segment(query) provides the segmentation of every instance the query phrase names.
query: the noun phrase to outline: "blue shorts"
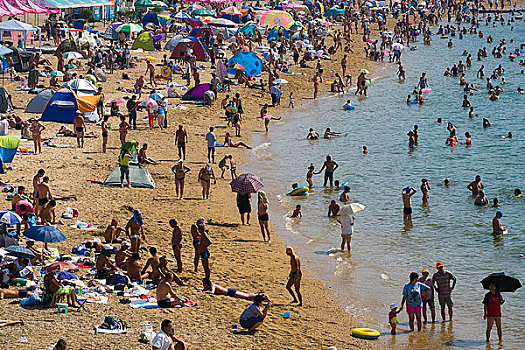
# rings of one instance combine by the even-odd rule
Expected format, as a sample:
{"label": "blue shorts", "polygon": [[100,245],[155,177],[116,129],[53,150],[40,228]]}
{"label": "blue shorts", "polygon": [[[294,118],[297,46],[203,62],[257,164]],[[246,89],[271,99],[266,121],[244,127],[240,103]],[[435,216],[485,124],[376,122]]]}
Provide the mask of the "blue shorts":
{"label": "blue shorts", "polygon": [[328,178],[333,179],[333,172],[325,172],[325,178]]}

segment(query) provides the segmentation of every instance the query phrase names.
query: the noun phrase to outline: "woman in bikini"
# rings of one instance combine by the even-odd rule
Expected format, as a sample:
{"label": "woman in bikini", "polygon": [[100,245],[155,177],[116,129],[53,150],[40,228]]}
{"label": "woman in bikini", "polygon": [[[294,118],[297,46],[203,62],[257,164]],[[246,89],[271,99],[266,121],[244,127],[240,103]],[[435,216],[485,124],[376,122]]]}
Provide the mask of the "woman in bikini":
{"label": "woman in bikini", "polygon": [[104,116],[104,119],[101,125],[102,133],[102,149],[103,153],[107,153],[106,152],[108,137],[109,125],[110,125],[108,121],[109,117],[110,116]]}
{"label": "woman in bikini", "polygon": [[236,148],[240,146],[242,146],[248,149],[253,149],[242,141],[234,142],[231,137],[230,133],[227,132],[225,136],[224,146],[234,147]]}
{"label": "woman in bikini", "polygon": [[[182,159],[179,159],[177,163],[173,166],[171,170],[175,175],[176,193],[176,197],[180,199],[184,198],[183,197],[184,185],[184,181],[186,173],[190,171],[190,168],[184,165]],[[180,191],[180,197],[179,194],[179,189]]]}
{"label": "woman in bikini", "polygon": [[134,209],[132,218],[128,222],[125,228],[126,234],[130,238],[131,246],[131,252],[138,252],[140,248],[140,243],[141,239],[145,239],[145,235],[143,229],[143,218],[139,209]]}
{"label": "woman in bikini", "polygon": [[40,124],[38,120],[35,119],[37,118],[32,118],[30,126],[30,131],[31,131],[34,144],[34,150],[35,154],[37,153],[41,153],[41,135],[42,131],[46,129],[44,125]]}
{"label": "woman in bikini", "polygon": [[211,183],[211,179],[212,177],[215,181],[216,179],[213,170],[209,164],[208,164],[200,170],[198,176],[198,180],[201,184],[203,189],[202,190],[202,195],[203,199],[209,199],[209,195]]}
{"label": "woman in bikini", "polygon": [[121,144],[124,144],[126,142],[126,138],[130,125],[127,123],[124,115],[121,115],[120,117],[121,123],[120,121],[119,128],[120,138]]}

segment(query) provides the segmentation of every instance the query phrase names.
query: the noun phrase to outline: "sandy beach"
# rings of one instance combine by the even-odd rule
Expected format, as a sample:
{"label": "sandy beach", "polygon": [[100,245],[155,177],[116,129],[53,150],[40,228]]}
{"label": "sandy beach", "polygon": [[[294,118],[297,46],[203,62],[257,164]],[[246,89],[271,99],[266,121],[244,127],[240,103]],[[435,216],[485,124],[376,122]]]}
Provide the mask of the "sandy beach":
{"label": "sandy beach", "polygon": [[[131,216],[130,208],[139,208],[143,214],[147,246],[154,246],[174,264],[170,241],[169,219],[176,218],[183,228],[183,272],[180,276],[188,279],[185,286],[175,288],[176,292],[196,300],[197,307],[174,309],[172,313],[163,313],[162,309],[131,309],[129,305],[119,304],[119,297],[110,294],[108,305],[86,303],[85,310],[56,315],[55,309],[25,309],[7,300],[0,301],[0,313],[6,318],[24,320],[25,325],[0,329],[0,347],[7,349],[41,349],[53,344],[60,338],[65,338],[72,349],[146,349],[151,347],[138,342],[139,335],[144,329],[140,322],[149,321],[156,332],[163,318],[173,319],[176,335],[192,349],[232,348],[239,349],[323,349],[333,345],[339,349],[360,348],[374,348],[374,342],[351,338],[351,329],[360,325],[354,318],[339,307],[332,292],[321,282],[313,278],[305,265],[302,286],[305,307],[292,306],[285,285],[289,269],[284,242],[274,237],[271,244],[262,242],[256,217],[252,215],[252,225],[233,228],[209,226],[212,243],[210,260],[212,281],[224,286],[247,292],[264,291],[274,303],[268,318],[254,337],[231,327],[238,323],[239,315],[250,303],[226,297],[206,295],[195,291],[190,285],[199,285],[204,275],[202,270],[197,274],[191,272],[193,252],[189,227],[201,215],[218,223],[240,223],[234,196],[229,187],[230,174],[212,186],[210,200],[201,200],[201,187],[197,180],[198,170],[206,164],[206,146],[204,135],[210,126],[215,126],[218,141],[222,141],[228,128],[219,104],[225,94],[219,94],[218,101],[211,107],[187,105],[187,110],[172,109],[179,99],[169,99],[168,130],[148,129],[147,121],[140,121],[137,130],[130,130],[127,139],[149,144],[148,155],[161,164],[146,166],[158,185],[154,190],[106,187],[86,180],[103,181],[117,163],[119,147],[118,130],[112,129],[109,134],[108,154],[101,153],[101,138],[87,139],[83,150],[77,148],[75,138],[54,137],[52,142],[69,146],[62,148],[44,147],[41,155],[17,155],[10,170],[1,178],[13,186],[23,185],[30,188],[33,175],[41,168],[46,170],[54,194],[77,194],[78,201],[59,202],[56,212],[59,216],[68,206],[79,210],[79,219],[96,227],[106,227],[114,217],[123,226]],[[263,130],[262,122],[257,117],[263,104],[271,101],[268,93],[233,85],[230,95],[241,93],[245,114],[242,123],[242,137],[234,140],[251,141],[250,133]],[[185,200],[174,200],[174,179],[171,169],[178,158],[174,144],[174,134],[178,124],[183,124],[189,135],[186,165],[192,169],[186,178]],[[291,66],[292,75],[284,76],[290,83],[283,87],[283,106],[269,109],[272,115],[278,116],[286,109],[288,92],[293,90],[296,104],[312,98],[312,70]],[[131,95],[116,91],[116,86],[131,87],[135,79],[146,71],[146,63],[140,62],[135,69],[115,71],[103,85],[106,100]],[[103,230],[85,231],[68,227],[74,220],[65,220],[66,225],[58,228],[68,237],[67,241],[55,245],[62,254],[70,253],[72,246],[102,234]],[[105,315],[123,319],[131,327],[125,335],[94,334],[93,327],[102,324]],[[6,81],[4,86],[11,95],[16,113],[26,119],[33,116],[22,112],[33,95],[15,91],[18,83]],[[349,56],[349,72],[356,77],[358,68],[374,69],[371,61],[365,60],[360,39],[355,35],[354,54]],[[250,150],[218,147],[216,159],[227,153],[232,154],[239,164],[239,174]],[[325,68],[324,80],[332,77],[331,69],[340,70],[340,50],[331,61],[322,61]],[[59,123],[46,122],[43,137],[53,137],[60,127]],[[209,81],[211,70],[207,69],[200,74],[203,82]],[[92,124],[86,128],[100,136],[100,127]],[[330,87],[320,83],[320,96],[328,91]],[[291,319],[285,319],[277,314],[290,311]],[[23,141],[20,146],[32,149],[32,142]],[[152,53],[159,62],[165,51]],[[133,80],[121,80],[123,72],[128,73]],[[143,57],[152,54],[131,52],[133,56]],[[56,66],[56,57],[44,55]],[[166,82],[161,80],[162,93],[166,93]],[[138,120],[146,116],[145,112],[138,112]],[[118,125],[116,118],[110,118],[112,125]],[[21,336],[27,338],[27,343],[20,343]],[[214,165],[215,175],[221,174]],[[179,76],[174,79],[183,83]]]}

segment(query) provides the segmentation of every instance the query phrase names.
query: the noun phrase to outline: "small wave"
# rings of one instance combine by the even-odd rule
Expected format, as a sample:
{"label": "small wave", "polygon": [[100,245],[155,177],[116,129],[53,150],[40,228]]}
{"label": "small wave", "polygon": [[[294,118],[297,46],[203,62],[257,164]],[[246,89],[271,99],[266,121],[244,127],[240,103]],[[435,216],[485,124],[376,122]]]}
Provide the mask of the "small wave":
{"label": "small wave", "polygon": [[271,142],[267,142],[259,145],[252,149],[254,150],[251,150],[255,153],[256,153],[268,148],[271,144]]}

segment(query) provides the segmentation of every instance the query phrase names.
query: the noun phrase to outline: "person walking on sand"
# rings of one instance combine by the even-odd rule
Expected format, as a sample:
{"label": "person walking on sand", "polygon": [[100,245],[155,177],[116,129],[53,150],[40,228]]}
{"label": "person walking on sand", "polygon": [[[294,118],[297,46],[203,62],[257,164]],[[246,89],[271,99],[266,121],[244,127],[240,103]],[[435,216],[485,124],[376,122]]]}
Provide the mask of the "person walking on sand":
{"label": "person walking on sand", "polygon": [[424,178],[422,178],[420,187],[422,194],[422,201],[423,205],[428,205],[429,201],[429,192],[431,189],[428,182],[428,179]]}
{"label": "person walking on sand", "polygon": [[147,64],[147,68],[144,74],[145,76],[149,72],[150,83],[153,89],[154,88],[156,87],[155,74],[155,68],[153,64],[148,60],[146,60]]}
{"label": "person walking on sand", "polygon": [[208,162],[215,163],[215,155],[216,139],[217,141],[216,136],[214,132],[214,127],[210,127],[209,130],[210,131],[206,134],[206,138],[208,150]]}
{"label": "person walking on sand", "polygon": [[181,274],[182,270],[182,261],[181,257],[182,241],[182,230],[180,226],[175,219],[170,219],[169,224],[172,229],[172,247],[174,256],[177,262],[177,268],[176,272]]}
{"label": "person walking on sand", "polygon": [[404,208],[403,212],[404,214],[404,221],[407,222],[412,221],[412,213],[413,211],[411,205],[411,198],[417,191],[409,186],[406,187],[406,188],[402,190],[402,197]]}
{"label": "person walking on sand", "polygon": [[[438,298],[441,310],[442,322],[445,322],[445,304],[448,308],[448,311],[450,322],[452,322],[453,314],[453,305],[454,305],[451,294],[455,287],[457,279],[451,272],[444,270],[444,265],[441,261],[436,263],[437,272],[433,274],[432,279],[433,284],[434,288],[438,294]],[[452,286],[450,285],[450,281],[453,281]]]}
{"label": "person walking on sand", "polygon": [[127,134],[130,127],[130,125],[126,122],[125,117],[124,115],[120,115],[119,134],[121,144],[124,144],[126,141]]}
{"label": "person walking on sand", "polygon": [[102,140],[102,152],[105,154],[107,149],[108,135],[110,125],[108,119],[109,121],[109,116],[104,116],[103,120],[101,124]]}
{"label": "person walking on sand", "polygon": [[176,133],[175,143],[177,147],[178,151],[179,159],[181,159],[185,160],[186,150],[186,144],[188,141],[188,137],[187,133],[182,124],[180,124]]}
{"label": "person walking on sand", "polygon": [[212,177],[216,182],[216,178],[212,168],[209,164],[206,164],[206,166],[200,169],[198,176],[198,182],[200,182],[202,186],[202,196],[203,200],[209,199],[210,189],[211,185],[211,181]]}
{"label": "person walking on sand", "polygon": [[244,194],[237,193],[236,202],[237,200],[237,206],[241,217],[241,221],[242,225],[245,225],[245,213],[246,215],[246,225],[250,225],[251,205],[250,201],[251,195],[250,193]]}
{"label": "person walking on sand", "polygon": [[190,171],[190,168],[185,165],[184,164],[182,159],[179,159],[177,163],[173,166],[171,170],[175,174],[176,196],[176,198],[181,199],[183,199],[184,185],[185,177],[186,173]]}
{"label": "person walking on sand", "polygon": [[502,341],[502,335],[501,312],[501,306],[505,301],[501,295],[497,290],[496,284],[492,283],[489,286],[489,292],[485,295],[483,300],[484,308],[484,318],[487,322],[486,329],[486,342],[489,343],[490,339],[491,331],[494,323],[496,323],[498,337],[500,344]]}
{"label": "person walking on sand", "polygon": [[208,235],[209,231],[205,227],[203,221],[202,224],[198,224],[197,227],[199,234],[199,245],[198,243],[199,250],[199,254],[200,258],[205,274],[205,278],[210,279],[211,275],[209,264],[210,253],[208,248],[212,243]]}
{"label": "person walking on sand", "polygon": [[75,130],[77,142],[79,148],[83,148],[84,146],[84,133],[86,129],[84,118],[82,113],[80,110],[76,110],[76,115],[73,121],[73,123]]}
{"label": "person walking on sand", "polygon": [[[292,247],[286,247],[286,253],[290,258],[290,265],[291,269],[286,286],[286,288],[293,298],[292,303],[299,302],[298,306],[303,306],[302,300],[302,296],[300,292],[300,286],[302,275],[300,263],[300,257],[296,256]],[[290,287],[294,286],[297,297],[294,293]]]}
{"label": "person walking on sand", "polygon": [[429,270],[426,268],[422,270],[422,277],[419,278],[418,282],[428,285],[429,289],[423,291],[421,294],[423,305],[423,323],[426,324],[427,322],[427,305],[430,310],[431,315],[432,323],[435,323],[435,313],[434,292],[432,279],[429,276]]}
{"label": "person walking on sand", "polygon": [[265,242],[266,242],[266,238],[265,231],[268,237],[268,242],[271,243],[270,233],[269,228],[269,214],[268,216],[269,201],[265,192],[260,190],[258,193],[258,217],[261,233]]}
{"label": "person walking on sand", "polygon": [[312,79],[313,85],[313,98],[316,99],[317,99],[319,84],[317,72]]}
{"label": "person walking on sand", "polygon": [[333,184],[333,174],[335,170],[339,167],[338,163],[332,159],[330,155],[327,155],[324,163],[322,167],[319,171],[319,172],[313,174],[319,174],[324,170],[325,170],[324,181],[324,185],[322,186],[326,187],[328,180],[330,181],[330,185],[332,188]]}
{"label": "person walking on sand", "polygon": [[419,275],[415,272],[411,272],[409,277],[411,281],[405,285],[402,292],[403,298],[400,307],[401,311],[406,301],[407,306],[406,308],[409,318],[409,324],[411,331],[414,331],[414,317],[417,321],[417,326],[418,332],[421,331],[422,325],[421,315],[422,311],[422,300],[421,293],[430,287],[422,283],[418,282]]}

